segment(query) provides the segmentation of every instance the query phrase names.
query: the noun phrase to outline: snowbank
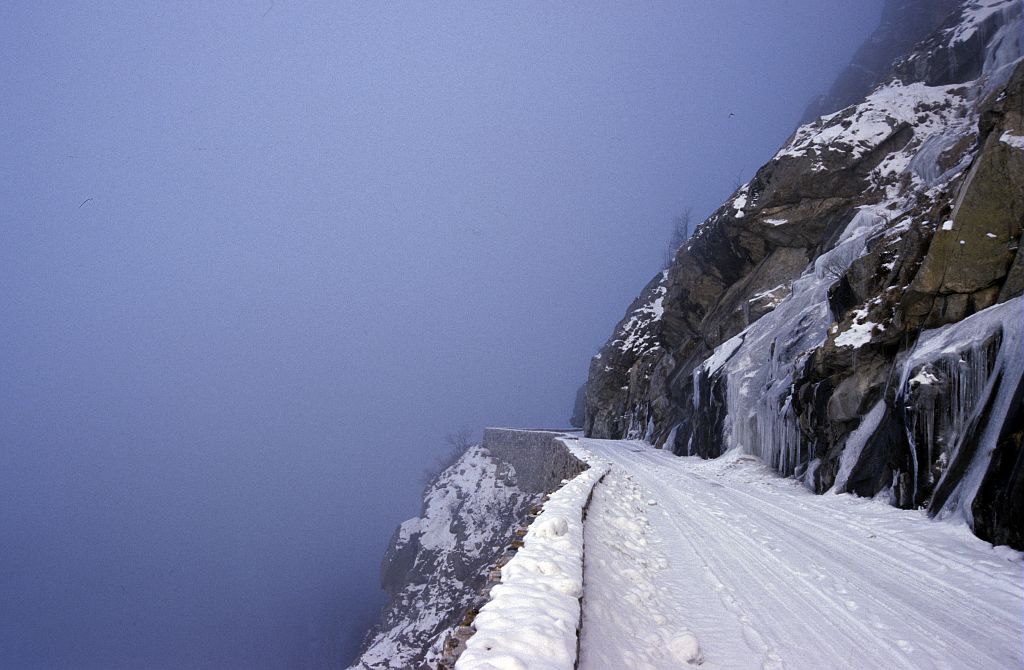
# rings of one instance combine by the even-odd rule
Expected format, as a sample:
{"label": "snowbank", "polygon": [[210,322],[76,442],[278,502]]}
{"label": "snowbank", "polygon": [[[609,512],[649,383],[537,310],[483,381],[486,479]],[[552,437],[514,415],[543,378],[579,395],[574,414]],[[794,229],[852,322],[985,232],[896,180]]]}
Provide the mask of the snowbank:
{"label": "snowbank", "polygon": [[[501,570],[501,583],[492,588],[490,601],[481,609],[474,622],[475,633],[467,642],[467,647],[456,663],[456,670],[571,670],[575,665],[583,579],[583,511],[595,485],[607,472],[609,465],[587,457],[592,466],[552,494],[526,534],[523,547]],[[566,441],[567,446],[576,453],[570,441]]]}

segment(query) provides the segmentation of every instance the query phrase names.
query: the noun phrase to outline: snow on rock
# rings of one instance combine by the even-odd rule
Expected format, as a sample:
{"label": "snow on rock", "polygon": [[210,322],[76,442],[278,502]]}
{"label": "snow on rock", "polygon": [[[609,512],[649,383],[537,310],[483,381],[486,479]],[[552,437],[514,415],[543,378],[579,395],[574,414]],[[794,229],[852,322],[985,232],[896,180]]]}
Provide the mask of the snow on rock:
{"label": "snow on rock", "polygon": [[735,212],[735,218],[740,219],[744,217],[744,209],[747,207],[748,203],[749,184],[745,184],[740,190],[737,196],[732,203],[732,207]]}
{"label": "snow on rock", "polygon": [[[825,152],[842,152],[854,158],[861,158],[891,136],[903,125],[913,125],[916,147],[932,135],[948,133],[954,120],[962,116],[963,103],[962,90],[953,86],[930,87],[920,83],[905,84],[896,81],[877,89],[863,102],[839,113],[800,127],[787,145],[775,155],[775,160],[814,157],[811,170],[822,171],[827,168],[823,159]],[[898,173],[907,167],[913,154],[898,152],[888,158],[878,169],[881,174]]]}
{"label": "snow on rock", "polygon": [[955,28],[951,30],[949,44],[953,45],[970,39],[977,31],[982,24],[993,16],[1004,12],[1020,2],[1020,0],[975,0],[965,4],[961,20]]}
{"label": "snow on rock", "polygon": [[1000,137],[1000,141],[1018,150],[1024,150],[1024,136],[1017,135],[1009,131],[1005,131]]}
{"label": "snow on rock", "polygon": [[961,86],[928,86],[919,82],[907,84],[897,80],[879,87],[863,102],[800,127],[788,144],[777,153],[774,160],[811,158],[811,171],[822,172],[830,169],[826,158],[833,153],[860,160],[902,130],[911,129],[909,140],[900,148],[887,154],[872,172],[871,181],[875,187],[886,192],[890,199],[895,198],[902,187],[899,178],[908,171],[917,185],[930,188],[962,170],[969,164],[970,154],[953,166],[944,165],[942,156],[965,136],[973,132],[973,117],[968,111],[972,96]]}
{"label": "snow on rock", "polygon": [[653,324],[661,320],[664,314],[663,304],[667,289],[668,270],[662,272],[660,282],[655,288],[651,300],[633,310],[628,319],[621,329],[622,337],[612,343],[623,351],[643,352],[655,343],[656,336],[652,328]]}
{"label": "snow on rock", "polygon": [[744,338],[744,334],[740,333],[724,342],[716,348],[711,356],[705,360],[701,367],[705,373],[710,376],[719,370],[729,359],[743,343]]}
{"label": "snow on rock", "polygon": [[922,367],[918,373],[907,381],[909,384],[928,385],[938,384],[939,380],[927,367]]}
{"label": "snow on rock", "polygon": [[867,320],[868,311],[866,307],[854,311],[853,320],[849,328],[838,335],[835,340],[835,345],[841,347],[846,346],[858,348],[869,342],[876,331],[884,330],[884,325],[872,322]]}
{"label": "snow on rock", "polygon": [[456,465],[443,472],[424,497],[424,513],[420,518],[411,520],[402,525],[409,524],[409,533],[416,533],[419,544],[426,550],[443,550],[458,544],[464,557],[472,559],[478,557],[490,538],[493,522],[487,515],[492,511],[491,505],[468,505],[464,502],[469,498],[503,504],[519,492],[497,476],[499,465],[480,447],[474,447]]}
{"label": "snow on rock", "polygon": [[579,600],[583,594],[583,511],[595,485],[607,472],[608,466],[602,462],[592,461],[591,466],[552,494],[524,537],[523,546],[509,562],[501,568],[501,583],[491,588],[490,599],[474,620],[475,631],[455,665],[458,670],[571,670],[575,665],[580,614]]}
{"label": "snow on rock", "polygon": [[379,625],[368,636],[361,656],[352,667],[361,669],[394,670],[418,667],[431,663],[448,631],[456,624],[464,608],[477,598],[477,590],[483,583],[483,573],[503,552],[519,518],[523,518],[537,497],[516,487],[516,470],[508,464],[494,459],[484,447],[474,446],[435,478],[425,490],[423,511],[419,517],[405,521],[399,527],[385,558],[382,577],[390,597]]}

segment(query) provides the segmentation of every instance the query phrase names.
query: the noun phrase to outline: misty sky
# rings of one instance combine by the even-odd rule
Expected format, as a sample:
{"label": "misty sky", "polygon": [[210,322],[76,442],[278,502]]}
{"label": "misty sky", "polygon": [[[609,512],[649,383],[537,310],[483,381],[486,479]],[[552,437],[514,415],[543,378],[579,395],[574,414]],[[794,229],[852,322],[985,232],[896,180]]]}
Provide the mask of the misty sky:
{"label": "misty sky", "polygon": [[0,617],[0,668],[325,668],[345,663],[379,607],[378,564],[395,524],[417,513],[422,474],[444,451],[446,432],[489,425],[564,426],[589,359],[660,264],[673,217],[688,206],[702,219],[779,147],[813,95],[823,92],[879,18],[881,0],[682,1],[671,3],[455,3],[26,1],[0,5]]}

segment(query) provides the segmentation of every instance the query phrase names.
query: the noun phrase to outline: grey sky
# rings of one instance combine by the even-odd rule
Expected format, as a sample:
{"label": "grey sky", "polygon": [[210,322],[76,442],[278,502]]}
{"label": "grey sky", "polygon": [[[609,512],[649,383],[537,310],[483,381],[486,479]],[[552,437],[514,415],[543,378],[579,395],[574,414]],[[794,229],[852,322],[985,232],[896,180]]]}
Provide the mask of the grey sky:
{"label": "grey sky", "polygon": [[780,145],[812,95],[825,90],[879,17],[881,1],[806,0],[637,3],[131,2],[9,2],[0,7],[0,226],[0,657],[0,667],[333,668],[347,659],[379,604],[377,565],[395,523],[417,513],[421,472],[444,451],[443,434],[466,425],[564,425],[588,360],[660,263],[672,217],[688,206],[704,217]]}

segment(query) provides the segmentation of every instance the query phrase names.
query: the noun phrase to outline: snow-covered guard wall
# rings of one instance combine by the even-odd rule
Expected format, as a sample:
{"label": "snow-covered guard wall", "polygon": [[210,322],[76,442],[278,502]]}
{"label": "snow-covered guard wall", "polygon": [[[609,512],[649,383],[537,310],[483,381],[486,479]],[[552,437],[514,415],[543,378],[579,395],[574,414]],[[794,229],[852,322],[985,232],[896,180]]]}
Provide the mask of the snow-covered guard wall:
{"label": "snow-covered guard wall", "polygon": [[[608,471],[608,463],[591,459],[589,468],[566,483],[548,497],[540,513],[530,526],[519,551],[500,570],[501,581],[490,590],[489,601],[482,607],[473,624],[475,631],[455,665],[456,670],[492,670],[496,668],[529,668],[533,670],[572,670],[577,664],[583,590],[584,537],[583,525],[587,506],[594,488]],[[537,456],[552,455],[563,456],[582,464],[587,455],[573,453],[570,441],[555,440],[562,448],[541,446],[547,437],[542,434],[522,434],[514,441],[522,444],[535,439],[542,450]]]}

